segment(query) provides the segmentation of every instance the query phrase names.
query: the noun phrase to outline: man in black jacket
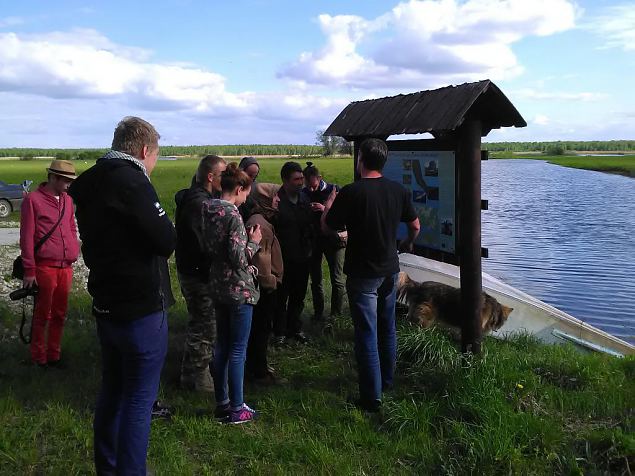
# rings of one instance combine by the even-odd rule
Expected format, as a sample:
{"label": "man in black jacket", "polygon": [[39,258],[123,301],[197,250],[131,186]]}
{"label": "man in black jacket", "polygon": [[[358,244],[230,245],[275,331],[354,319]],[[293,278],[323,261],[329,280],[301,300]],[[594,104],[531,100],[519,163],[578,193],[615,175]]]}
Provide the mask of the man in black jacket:
{"label": "man in black jacket", "polygon": [[209,155],[200,160],[194,182],[190,188],[179,191],[175,197],[176,204],[175,223],[177,233],[176,256],[176,263],[181,290],[187,305],[189,317],[186,333],[180,380],[182,388],[209,393],[214,393],[214,386],[210,370],[213,360],[213,352],[216,339],[216,321],[212,299],[210,294],[211,288],[209,280],[210,257],[205,251],[203,232],[205,224],[203,210],[204,203],[220,195],[220,177],[226,166],[225,160],[215,155]]}
{"label": "man in black jacket", "polygon": [[149,178],[158,158],[158,134],[152,125],[139,118],[126,116],[115,129],[111,150],[75,181],[69,192],[75,202],[84,259],[89,269],[88,289],[93,299],[92,311],[95,316],[102,355],[102,386],[95,411],[94,428],[94,455],[97,474],[145,474],[152,405],[157,396],[161,371],[167,351],[167,307],[173,303],[166,260],[174,250],[176,237],[173,225],[161,205]]}
{"label": "man in black jacket", "polygon": [[301,166],[295,162],[286,162],[281,169],[282,186],[279,192],[278,212],[274,218],[274,225],[281,248],[284,266],[284,272],[283,281],[278,291],[278,299],[274,327],[274,345],[281,345],[285,343],[287,338],[292,338],[302,343],[307,343],[307,338],[302,330],[301,314],[304,308],[304,301],[307,291],[310,268],[310,263],[315,235],[312,212],[309,200],[302,190],[304,179]]}

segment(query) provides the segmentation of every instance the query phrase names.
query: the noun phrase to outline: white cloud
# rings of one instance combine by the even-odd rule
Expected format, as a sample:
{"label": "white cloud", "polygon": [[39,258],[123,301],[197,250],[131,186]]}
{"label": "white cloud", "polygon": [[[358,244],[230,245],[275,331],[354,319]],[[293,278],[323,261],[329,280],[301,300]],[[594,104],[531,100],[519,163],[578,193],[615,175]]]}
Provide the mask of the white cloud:
{"label": "white cloud", "polygon": [[63,99],[75,98],[124,101],[137,109],[155,111],[182,111],[210,117],[252,115],[270,118],[281,117],[307,120],[323,114],[335,114],[347,101],[310,96],[299,89],[281,93],[230,92],[226,87],[226,80],[222,75],[187,64],[171,64],[151,62],[151,51],[116,44],[95,30],[76,29],[69,32],[56,32],[32,35],[20,35],[13,33],[0,33],[0,91],[28,94]]}
{"label": "white cloud", "polygon": [[516,76],[523,70],[511,48],[512,44],[527,36],[546,36],[572,28],[579,11],[574,3],[568,0],[469,0],[462,2],[455,0],[412,0],[400,3],[388,12],[372,20],[350,15],[333,16],[320,14],[318,21],[327,42],[320,50],[302,53],[298,60],[280,70],[279,76],[318,84],[360,88],[414,86],[419,88],[432,87],[450,82],[467,81],[487,78],[504,79]]}
{"label": "white cloud", "polygon": [[546,115],[539,114],[534,117],[532,122],[535,124],[540,125],[545,125],[549,124],[550,120],[549,119]]}
{"label": "white cloud", "polygon": [[94,30],[74,30],[70,32],[58,32],[21,37],[14,33],[0,33],[0,89],[62,98],[81,97],[105,98],[125,95],[135,102],[153,107],[160,103],[162,108],[186,109],[191,108],[209,108],[218,105],[238,105],[241,99],[225,91],[224,78],[217,74],[198,69],[147,62],[150,52],[136,48],[130,48],[118,46]]}
{"label": "white cloud", "polygon": [[620,48],[626,51],[631,51],[635,50],[635,2],[625,4],[612,6],[607,8],[604,14],[594,19],[585,25],[585,28],[604,38],[604,48]]}
{"label": "white cloud", "polygon": [[608,94],[593,92],[571,92],[549,91],[541,91],[528,88],[526,88],[510,92],[510,96],[516,98],[551,101],[575,101],[590,102],[599,101],[607,98]]}

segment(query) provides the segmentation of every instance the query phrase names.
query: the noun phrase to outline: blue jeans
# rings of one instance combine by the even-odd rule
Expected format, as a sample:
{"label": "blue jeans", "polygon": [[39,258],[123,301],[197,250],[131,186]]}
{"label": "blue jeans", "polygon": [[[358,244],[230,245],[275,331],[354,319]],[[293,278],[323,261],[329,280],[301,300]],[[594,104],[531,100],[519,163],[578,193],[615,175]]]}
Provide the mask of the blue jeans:
{"label": "blue jeans", "polygon": [[214,354],[214,373],[215,395],[217,405],[224,405],[228,403],[233,407],[239,407],[244,403],[243,390],[244,371],[247,345],[250,334],[253,306],[249,304],[237,304],[215,303],[217,324],[217,333],[216,348]]}
{"label": "blue jeans", "polygon": [[145,475],[151,418],[151,410],[159,389],[160,376],[167,350],[167,337],[168,333],[167,314],[162,310],[139,319],[128,321],[114,321],[102,318],[97,318],[97,330],[102,352],[102,386],[97,403],[94,420],[94,455],[97,475]]}
{"label": "blue jeans", "polygon": [[350,308],[354,326],[354,345],[358,369],[360,398],[366,403],[373,403],[381,400],[382,390],[392,387],[396,358],[396,330],[395,315],[396,293],[398,273],[387,277],[377,278],[362,278],[348,277],[346,284]]}

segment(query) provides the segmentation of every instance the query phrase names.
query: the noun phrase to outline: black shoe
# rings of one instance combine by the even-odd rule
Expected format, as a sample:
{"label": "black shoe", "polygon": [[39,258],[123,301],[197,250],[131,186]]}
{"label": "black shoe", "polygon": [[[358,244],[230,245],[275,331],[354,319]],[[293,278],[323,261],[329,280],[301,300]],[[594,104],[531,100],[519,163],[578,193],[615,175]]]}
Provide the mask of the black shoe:
{"label": "black shoe", "polygon": [[292,335],[291,338],[302,344],[306,344],[309,342],[309,338],[301,331]]}
{"label": "black shoe", "polygon": [[65,362],[60,359],[52,361],[48,361],[48,367],[54,368],[59,370],[63,370],[67,368],[67,366]]}
{"label": "black shoe", "polygon": [[171,419],[172,415],[171,409],[160,401],[156,400],[153,404],[151,412],[151,416],[153,420],[160,419],[167,419],[167,420]]}
{"label": "black shoe", "polygon": [[376,413],[380,412],[381,408],[381,400],[368,400],[360,398],[350,398],[346,401],[354,406],[363,411],[369,413]]}
{"label": "black shoe", "polygon": [[288,383],[288,379],[281,377],[276,376],[273,371],[268,371],[262,376],[257,376],[253,378],[253,383],[260,386],[270,386],[283,385]]}
{"label": "black shoe", "polygon": [[217,406],[214,411],[214,417],[217,422],[223,423],[229,421],[230,413],[231,413],[230,406],[229,404],[224,404],[226,405]]}

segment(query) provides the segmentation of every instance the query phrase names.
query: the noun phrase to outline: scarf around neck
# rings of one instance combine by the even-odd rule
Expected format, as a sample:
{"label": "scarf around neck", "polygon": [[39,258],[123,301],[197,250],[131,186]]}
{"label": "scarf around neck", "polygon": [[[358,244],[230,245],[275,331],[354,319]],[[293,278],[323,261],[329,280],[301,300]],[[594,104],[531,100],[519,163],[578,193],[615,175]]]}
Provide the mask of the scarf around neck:
{"label": "scarf around neck", "polygon": [[149,181],[150,179],[147,170],[143,162],[132,156],[123,152],[117,151],[112,149],[101,158],[105,160],[112,159],[119,159],[126,160],[134,164],[139,167]]}

